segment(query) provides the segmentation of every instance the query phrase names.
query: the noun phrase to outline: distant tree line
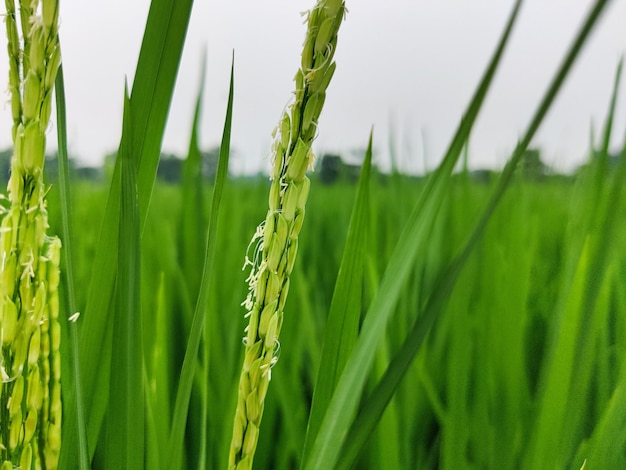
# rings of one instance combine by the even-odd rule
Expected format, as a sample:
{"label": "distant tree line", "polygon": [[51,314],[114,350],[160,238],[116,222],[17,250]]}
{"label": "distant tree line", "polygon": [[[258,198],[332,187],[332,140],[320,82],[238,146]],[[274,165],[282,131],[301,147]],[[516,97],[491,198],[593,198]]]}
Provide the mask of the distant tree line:
{"label": "distant tree line", "polygon": [[[334,153],[323,153],[317,161],[314,175],[322,184],[347,183],[355,183],[358,179],[360,172],[360,164],[349,162],[341,155]],[[535,147],[525,151],[517,171],[518,175],[526,179],[538,181],[555,175],[554,171],[543,162],[541,151]],[[80,166],[76,159],[70,157],[69,162],[70,170],[73,177],[78,179],[96,181],[103,181],[110,177],[114,168],[116,153],[106,155],[103,167]],[[167,183],[175,184],[181,181],[183,173],[184,159],[172,153],[163,153],[160,158],[157,170],[157,178]],[[216,174],[219,154],[219,148],[215,147],[209,150],[201,152],[202,170],[203,179],[212,182]],[[0,182],[7,184],[10,170],[11,149],[0,150]],[[58,177],[58,170],[57,153],[46,155],[45,171],[47,181],[52,182],[56,181]],[[488,169],[476,169],[470,171],[469,175],[475,180],[481,182],[488,182],[499,173]],[[617,164],[619,157],[618,152],[609,156],[609,167],[614,168]],[[384,180],[389,176],[382,173],[377,168],[373,168],[374,174],[378,175],[379,179]],[[586,166],[582,164],[581,169]]]}
{"label": "distant tree line", "polygon": [[[81,180],[102,181],[111,176],[115,163],[116,153],[106,155],[102,167],[86,166],[78,164],[76,159],[70,156],[69,163],[70,172],[73,177]],[[182,177],[183,159],[171,153],[163,153],[160,158],[156,176],[161,180],[170,183],[177,183]],[[201,153],[203,177],[208,180],[213,180],[216,174],[219,151],[217,147]],[[46,155],[45,168],[46,181],[53,182],[58,179],[58,156],[56,152]],[[10,149],[0,150],[0,182],[6,183],[10,175],[10,163],[13,151]]]}
{"label": "distant tree line", "polygon": [[[346,162],[340,155],[332,153],[322,154],[317,170],[320,181],[325,184],[332,184],[339,181],[350,182],[357,182],[360,171],[360,165]],[[541,157],[541,151],[537,149],[526,150],[516,172],[525,179],[540,180],[554,174],[550,167],[544,163]],[[470,176],[474,179],[481,182],[489,182],[498,172],[487,169],[476,169],[469,172]],[[374,172],[380,173],[376,168]],[[384,174],[379,176],[384,178]]]}

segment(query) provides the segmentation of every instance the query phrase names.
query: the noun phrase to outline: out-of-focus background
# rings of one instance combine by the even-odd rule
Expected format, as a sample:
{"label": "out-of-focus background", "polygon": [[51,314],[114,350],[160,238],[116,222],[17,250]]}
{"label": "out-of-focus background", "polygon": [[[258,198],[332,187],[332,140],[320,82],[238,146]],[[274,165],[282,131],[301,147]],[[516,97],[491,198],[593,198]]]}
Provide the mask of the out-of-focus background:
{"label": "out-of-focus background", "polygon": [[[389,143],[393,141],[401,170],[417,174],[437,165],[491,53],[514,1],[510,0],[381,1],[361,0],[348,3],[349,12],[341,31],[336,59],[338,66],[320,122],[320,137],[316,144],[316,153],[337,153],[347,158],[364,147],[370,127],[374,126],[377,164],[383,169],[390,168]],[[218,144],[225,108],[231,56],[234,50],[236,75],[231,172],[254,173],[266,169],[273,128],[290,97],[305,30],[299,14],[313,5],[309,0],[221,0],[195,3],[164,144],[164,152],[185,156],[204,50],[207,58],[207,82],[201,144],[206,150]],[[149,6],[149,0],[112,0],[105,2],[66,0],[61,1],[61,29],[67,96],[69,151],[81,165],[99,166],[117,147],[121,130],[122,96],[125,76],[131,82]],[[470,165],[474,168],[501,169],[592,1],[588,0],[527,0],[497,79],[473,133],[470,146]],[[547,166],[560,171],[572,171],[585,160],[592,121],[599,129],[608,103],[616,63],[626,47],[623,25],[626,17],[626,1],[615,1],[601,22],[534,142]],[[10,126],[0,126],[0,148],[10,147]],[[11,121],[7,93],[0,108],[0,122]],[[0,63],[0,88],[7,90],[7,63]],[[617,114],[617,128],[622,128],[626,119],[624,98]]]}
{"label": "out-of-focus background", "polygon": [[[245,429],[244,447],[258,438],[254,469],[332,468],[453,470],[519,468],[625,469],[626,465],[626,225],[625,80],[621,79],[611,145],[603,145],[604,127],[619,58],[626,50],[626,0],[615,0],[594,31],[533,142],[515,157],[515,171],[500,171],[530,119],[592,0],[526,0],[466,153],[451,152],[448,161],[470,162],[455,174],[449,166],[423,177],[441,158],[497,42],[513,0],[348,1],[349,14],[340,31],[336,70],[319,124],[316,171],[312,173],[304,229],[281,257],[282,264],[297,250],[276,356],[280,354],[265,401],[261,431],[254,424]],[[127,449],[145,454],[146,468],[226,468],[244,351],[242,340],[248,319],[241,303],[248,293],[244,256],[266,251],[250,241],[260,221],[285,219],[268,210],[270,134],[291,94],[305,30],[298,12],[313,6],[313,0],[196,1],[162,152],[140,138],[145,109],[157,116],[172,96],[165,85],[130,102],[130,150],[154,148],[114,161],[122,126],[122,99],[125,77],[132,83],[149,1],[60,0],[70,154],[74,158],[70,202],[62,205],[55,150],[55,124],[51,124],[49,154],[45,169],[50,234],[59,234],[75,270],[62,269],[60,318],[77,318],[78,344],[70,340],[69,321],[62,321],[62,347],[65,468],[71,468],[80,448],[78,411],[85,411],[88,468],[110,468]],[[338,465],[308,466],[305,435],[327,410],[312,399],[326,392],[334,393],[348,430],[318,434],[342,446]],[[217,146],[223,130],[232,50],[235,54],[235,99],[230,176],[215,186]],[[199,149],[189,145],[193,111],[204,57],[207,65]],[[7,102],[0,117],[0,183],[8,175],[11,124]],[[145,432],[128,433],[129,409],[145,397]],[[344,361],[330,349],[342,334],[341,348],[371,352],[370,359]],[[361,169],[367,137],[373,124],[375,169]],[[116,399],[136,359],[144,368],[134,372],[135,395]],[[349,395],[324,383],[343,368]],[[162,33],[182,25],[155,15],[150,26]],[[72,210],[74,235],[62,234],[62,217]],[[161,57],[158,39],[143,50],[143,57]],[[79,358],[84,407],[71,359]],[[174,40],[164,63],[171,66],[180,56]],[[182,373],[184,358],[197,358],[194,374]],[[152,1],[179,9],[179,20],[188,2]],[[164,465],[176,460],[176,439],[185,446],[180,464]],[[154,120],[149,139],[160,140],[159,120]],[[142,84],[158,73],[145,66]],[[76,309],[65,304],[74,286]],[[133,308],[119,308],[132,292]],[[198,353],[199,327],[204,321],[203,342]],[[348,405],[359,406],[355,422]],[[212,212],[220,193],[221,213]],[[8,201],[0,202],[0,219]]]}

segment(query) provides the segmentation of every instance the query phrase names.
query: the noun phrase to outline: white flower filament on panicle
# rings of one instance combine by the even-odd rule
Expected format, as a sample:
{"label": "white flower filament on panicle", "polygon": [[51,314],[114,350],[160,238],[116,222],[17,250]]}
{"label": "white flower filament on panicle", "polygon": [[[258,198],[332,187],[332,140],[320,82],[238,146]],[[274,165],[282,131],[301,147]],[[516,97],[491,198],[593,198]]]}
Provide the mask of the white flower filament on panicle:
{"label": "white flower filament on panicle", "polygon": [[247,277],[248,293],[242,304],[246,309],[245,317],[248,321],[243,342],[245,350],[238,391],[238,398],[229,457],[229,470],[249,470],[252,466],[265,400],[271,378],[271,370],[278,360],[281,348],[279,339],[287,296],[298,247],[298,236],[302,227],[310,184],[305,172],[312,166],[313,153],[310,146],[318,131],[317,122],[324,103],[326,90],[335,69],[333,59],[338,29],[344,14],[345,6],[343,0],[318,0],[313,10],[304,14],[307,30],[300,66],[294,78],[295,84],[294,100],[283,109],[279,122],[272,132],[269,208],[264,222],[258,226],[246,251],[243,269],[251,268]]}
{"label": "white flower filament on panicle", "polygon": [[[245,300],[241,304],[247,311],[245,318],[247,318],[251,315],[254,304],[254,292],[264,268],[265,261],[262,258],[262,252],[264,247],[263,238],[265,222],[264,220],[257,227],[247,248],[244,263],[242,270],[246,269],[250,265],[250,272],[246,279],[248,286],[248,293]],[[253,251],[252,259],[249,258],[251,248]]]}
{"label": "white flower filament on panicle", "polygon": [[3,361],[0,361],[0,374],[2,382],[3,383],[10,383],[15,381],[17,376],[12,377],[7,374]]}
{"label": "white flower filament on panicle", "polygon": [[[257,260],[258,257],[263,248],[263,232],[265,225],[265,220],[258,225],[252,238],[246,250],[246,255],[244,260],[244,264],[241,270],[245,270],[248,265],[254,267],[258,261]],[[249,255],[251,247],[254,247],[252,261],[249,256]]]}
{"label": "white flower filament on panicle", "polygon": [[44,26],[43,17],[39,16],[36,11],[33,11],[33,13],[29,18],[28,20],[32,28],[33,27],[42,27]]}
{"label": "white flower filament on panicle", "polygon": [[21,280],[23,280],[27,277],[31,279],[35,277],[34,267],[34,263],[35,259],[32,248],[28,252],[28,260],[21,264],[24,266],[24,270],[21,276]]}
{"label": "white flower filament on panicle", "polygon": [[271,381],[271,370],[273,366],[273,362],[277,362],[273,360],[276,358],[274,357],[273,356],[269,364],[263,364],[260,366],[261,374],[262,377],[267,377],[268,381]]}
{"label": "white flower filament on panicle", "polygon": [[0,194],[0,215],[2,215],[6,214],[10,211],[10,207],[7,206],[11,204],[9,200],[4,194]]}
{"label": "white flower filament on panicle", "polygon": [[328,44],[325,46],[327,50],[327,54],[323,62],[317,67],[309,69],[304,76],[306,82],[311,81],[316,73],[321,70],[325,69],[332,58],[333,47],[332,44]]}
{"label": "white flower filament on panicle", "polygon": [[[25,211],[26,214],[30,214],[40,209],[40,206],[33,206],[29,208]],[[39,201],[39,204],[41,204],[41,201]]]}

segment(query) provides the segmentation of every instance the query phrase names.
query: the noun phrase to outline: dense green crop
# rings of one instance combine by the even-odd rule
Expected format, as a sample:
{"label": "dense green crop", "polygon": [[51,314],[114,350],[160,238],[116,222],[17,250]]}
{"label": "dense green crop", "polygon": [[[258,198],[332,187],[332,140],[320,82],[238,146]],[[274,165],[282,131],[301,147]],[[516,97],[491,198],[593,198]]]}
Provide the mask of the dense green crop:
{"label": "dense green crop", "polygon": [[[614,173],[604,175],[597,193],[585,189],[590,170],[575,181],[555,177],[540,181],[517,179],[493,217],[467,265],[438,323],[424,344],[361,457],[361,468],[520,468],[541,434],[550,448],[544,456],[555,455],[559,467],[579,468],[585,458],[604,459],[598,468],[621,468],[625,463],[623,433],[610,431],[624,421],[623,367],[626,356],[626,298],[621,287],[626,281],[626,239],[617,235],[626,231],[624,219],[616,218],[613,235],[601,233],[608,250],[601,270],[601,287],[584,321],[571,303],[589,294],[589,283],[573,284],[573,271],[588,262],[589,251],[580,251],[581,225],[591,214],[590,197],[607,197]],[[348,226],[355,186],[345,183],[330,186],[318,185],[309,200],[308,229],[302,236],[292,295],[285,308],[292,314],[282,334],[280,362],[273,371],[273,385],[265,408],[265,433],[261,433],[255,468],[291,468],[300,460],[327,315]],[[245,272],[227,267],[241,265],[251,229],[264,209],[256,201],[263,200],[269,186],[262,180],[234,181],[224,193],[223,222],[231,228],[218,234],[215,266],[221,274],[213,279],[207,306],[207,318],[211,325],[208,398],[209,406],[206,468],[225,468],[233,408],[240,363],[244,308],[239,306],[246,293]],[[170,383],[158,403],[166,413],[175,387],[191,316],[190,293],[181,264],[182,245],[177,242],[182,198],[180,188],[157,183],[143,238],[142,298],[147,372]],[[438,268],[450,260],[488,196],[490,187],[461,174],[456,176],[429,237],[431,242],[419,253],[376,358],[368,390],[383,373],[390,357],[397,351],[434,284]],[[370,302],[411,208],[404,202],[416,200],[424,181],[397,175],[372,184],[364,275],[363,306]],[[84,203],[77,206],[76,284],[86,285],[91,264],[104,191],[91,185],[78,185],[76,195]],[[563,425],[569,430],[546,437],[540,418],[543,407],[553,408],[564,406]],[[187,430],[187,455],[190,469],[197,458],[201,422],[194,412]],[[546,372],[569,375],[569,392],[555,397],[548,396]],[[567,336],[574,362],[555,355]],[[622,194],[611,209],[619,213],[626,201]],[[599,237],[598,226],[589,225],[587,237]],[[199,391],[192,396],[191,408],[200,409]]]}
{"label": "dense green crop", "polygon": [[[343,2],[321,3],[304,46],[302,70],[296,77],[296,104],[282,117],[275,145],[274,180],[228,176],[234,91],[233,67],[215,182],[204,182],[198,140],[202,97],[199,93],[182,181],[172,185],[155,180],[163,134],[193,1],[189,0],[152,0],[134,82],[125,92],[122,132],[115,168],[102,184],[70,180],[66,148],[65,111],[62,66],[56,79],[59,178],[48,194],[49,232],[62,240],[60,307],[63,424],[59,468],[153,469],[250,467],[254,453],[254,469],[301,469],[514,468],[626,468],[626,238],[625,149],[614,162],[608,154],[621,71],[620,64],[602,138],[590,144],[589,163],[574,176],[533,178],[520,169],[535,134],[608,1],[597,0],[564,57],[507,165],[488,182],[455,170],[505,50],[522,1],[516,2],[499,42],[437,170],[419,179],[400,174],[382,175],[375,170],[371,134],[358,183],[343,180],[328,186],[315,174],[304,176],[326,87],[334,69],[332,59]],[[260,280],[266,265],[270,271],[256,298],[263,299],[275,276],[290,293],[284,305],[282,292],[258,308],[245,301],[249,285],[241,268],[260,219],[269,224],[258,247]],[[260,351],[273,369],[258,382],[259,368],[249,367]],[[268,306],[267,325],[256,330],[254,311]],[[6,437],[7,414],[17,423],[17,404],[1,415],[0,430]],[[0,326],[11,331],[9,312],[0,310]],[[14,390],[3,375],[3,401]],[[306,227],[300,232],[307,194]],[[24,437],[15,425],[14,442]]]}

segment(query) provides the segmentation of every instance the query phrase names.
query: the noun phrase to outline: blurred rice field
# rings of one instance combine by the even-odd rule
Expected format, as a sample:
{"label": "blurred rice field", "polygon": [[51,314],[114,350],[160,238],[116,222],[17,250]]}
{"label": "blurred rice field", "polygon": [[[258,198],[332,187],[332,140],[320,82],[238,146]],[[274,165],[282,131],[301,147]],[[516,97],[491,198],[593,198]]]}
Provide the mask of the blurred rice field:
{"label": "blurred rice field", "polygon": [[[601,179],[591,180],[598,165],[593,165],[576,178],[548,177],[539,181],[518,177],[495,213],[440,316],[360,458],[357,468],[580,468],[586,459],[597,459],[598,465],[590,468],[626,468],[624,391],[626,356],[626,241],[625,197],[610,200],[611,228],[606,231],[599,213],[608,201],[610,183],[617,173],[607,170]],[[287,304],[279,363],[275,366],[254,468],[291,469],[300,462],[313,388],[318,370],[325,324],[352,208],[355,186],[344,181],[328,186],[314,180],[290,296]],[[208,393],[207,468],[225,468],[237,379],[241,361],[246,273],[240,270],[253,227],[262,217],[269,184],[262,179],[232,179],[225,189],[214,278],[206,308],[211,330]],[[181,231],[182,187],[157,182],[142,239],[142,290],[144,351],[148,373],[157,371],[170,385],[156,402],[155,416],[169,416],[198,289],[201,254],[185,260],[185,243],[192,242]],[[379,377],[406,335],[436,281],[437,270],[450,261],[483,206],[491,188],[467,174],[457,174],[430,231],[428,247],[419,254],[378,352],[370,383]],[[400,175],[372,178],[362,305],[369,305],[414,202],[423,188],[423,180]],[[80,183],[74,187],[76,285],[88,285],[108,185]],[[200,425],[193,409],[201,404],[195,390],[186,435],[197,436]],[[197,438],[189,438],[185,454],[189,468],[194,468],[199,452]],[[553,455],[555,465],[537,466],[527,460],[534,455]],[[49,205],[53,232],[59,227],[54,191]],[[85,291],[77,290],[77,303],[84,309]],[[204,221],[198,216],[198,234]],[[554,386],[548,377],[559,378]]]}

